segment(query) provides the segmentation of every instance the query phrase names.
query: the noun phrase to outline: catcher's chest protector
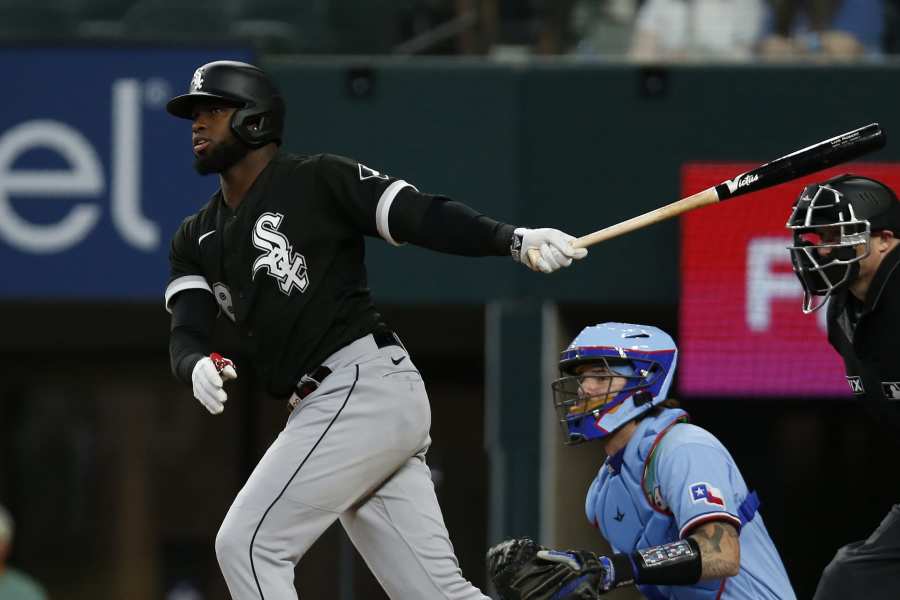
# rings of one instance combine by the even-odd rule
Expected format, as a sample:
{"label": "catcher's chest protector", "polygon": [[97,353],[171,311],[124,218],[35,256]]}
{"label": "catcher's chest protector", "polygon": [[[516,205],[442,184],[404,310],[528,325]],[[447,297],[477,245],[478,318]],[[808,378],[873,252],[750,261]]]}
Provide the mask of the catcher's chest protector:
{"label": "catcher's chest protector", "polygon": [[[616,551],[630,553],[638,549],[670,542],[679,539],[677,525],[654,484],[652,472],[649,468],[653,450],[670,428],[687,419],[686,412],[676,409],[669,409],[654,417],[649,417],[640,421],[633,437],[622,453],[607,460],[589,489],[586,500],[586,512],[588,520],[597,527]],[[644,477],[645,470],[651,472],[648,479]]]}

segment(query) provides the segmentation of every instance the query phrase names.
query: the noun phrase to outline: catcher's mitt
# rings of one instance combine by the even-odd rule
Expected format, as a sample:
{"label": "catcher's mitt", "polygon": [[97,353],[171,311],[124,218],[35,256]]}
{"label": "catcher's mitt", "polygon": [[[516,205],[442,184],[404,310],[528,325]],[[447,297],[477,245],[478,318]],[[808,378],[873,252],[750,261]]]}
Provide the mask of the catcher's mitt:
{"label": "catcher's mitt", "polygon": [[566,552],[550,551],[527,538],[521,538],[506,541],[491,548],[487,556],[490,577],[502,600],[596,600],[601,592],[598,588],[604,574],[604,569],[596,556],[588,552]]}

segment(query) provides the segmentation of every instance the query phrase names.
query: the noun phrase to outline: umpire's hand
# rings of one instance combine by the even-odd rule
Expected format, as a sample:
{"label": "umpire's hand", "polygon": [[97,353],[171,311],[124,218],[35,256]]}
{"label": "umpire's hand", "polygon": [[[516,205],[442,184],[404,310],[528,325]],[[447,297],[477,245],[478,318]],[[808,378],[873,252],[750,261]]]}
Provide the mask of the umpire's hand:
{"label": "umpire's hand", "polygon": [[587,249],[573,247],[572,242],[576,238],[559,230],[550,228],[531,229],[523,228],[517,228],[514,232],[514,236],[511,253],[514,260],[520,262],[532,270],[547,273],[553,272],[563,267],[568,267],[574,259],[583,259],[587,254]]}
{"label": "umpire's hand", "polygon": [[223,388],[224,381],[236,379],[237,374],[232,361],[212,352],[210,356],[200,359],[196,364],[192,372],[193,394],[206,408],[211,414],[220,414],[224,409],[224,404],[227,400],[227,394]]}

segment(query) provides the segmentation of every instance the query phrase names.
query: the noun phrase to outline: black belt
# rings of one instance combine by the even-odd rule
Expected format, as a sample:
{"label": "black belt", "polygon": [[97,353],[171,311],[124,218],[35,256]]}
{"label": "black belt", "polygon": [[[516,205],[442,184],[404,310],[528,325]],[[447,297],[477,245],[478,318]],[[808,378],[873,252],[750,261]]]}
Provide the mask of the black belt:
{"label": "black belt", "polygon": [[[293,410],[301,400],[316,390],[328,376],[332,373],[331,369],[324,365],[320,365],[311,371],[301,377],[295,388],[295,394],[288,402],[288,408],[289,412]],[[374,340],[378,348],[382,348],[396,345],[405,348],[395,333],[391,331],[372,333]]]}

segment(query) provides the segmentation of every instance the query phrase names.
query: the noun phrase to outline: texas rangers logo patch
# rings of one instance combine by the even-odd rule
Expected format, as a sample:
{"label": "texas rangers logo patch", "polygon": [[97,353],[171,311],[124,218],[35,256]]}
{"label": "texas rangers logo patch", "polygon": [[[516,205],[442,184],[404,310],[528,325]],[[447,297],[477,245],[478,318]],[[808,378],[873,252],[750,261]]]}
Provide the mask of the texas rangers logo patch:
{"label": "texas rangers logo patch", "polygon": [[282,292],[289,296],[295,287],[302,293],[307,289],[309,282],[305,257],[299,253],[295,253],[287,239],[278,229],[284,217],[281,213],[266,213],[261,215],[257,220],[253,229],[252,242],[255,247],[266,252],[254,260],[252,268],[252,276],[253,280],[260,269],[264,269],[277,281]]}
{"label": "texas rangers logo patch", "polygon": [[710,505],[725,507],[724,497],[720,490],[705,482],[698,482],[689,486],[690,495],[693,503],[704,502]]}
{"label": "texas rangers logo patch", "polygon": [[847,376],[848,386],[849,384],[850,389],[853,394],[864,394],[864,387],[860,376]]}

